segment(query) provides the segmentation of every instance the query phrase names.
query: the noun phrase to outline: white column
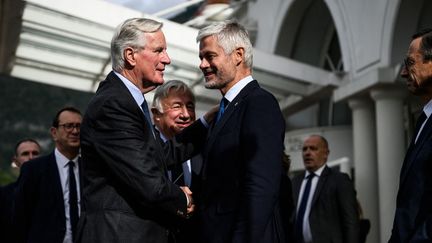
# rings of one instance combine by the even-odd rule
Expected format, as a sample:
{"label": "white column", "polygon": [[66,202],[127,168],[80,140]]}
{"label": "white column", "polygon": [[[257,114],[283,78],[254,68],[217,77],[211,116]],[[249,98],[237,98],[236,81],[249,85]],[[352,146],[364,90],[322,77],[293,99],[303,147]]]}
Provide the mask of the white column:
{"label": "white column", "polygon": [[349,105],[352,111],[353,146],[354,170],[355,185],[357,193],[357,197],[363,210],[363,216],[371,221],[371,228],[367,238],[368,243],[380,243],[380,236],[379,232],[380,227],[379,214],[378,185],[376,135],[374,103],[369,97],[349,99]]}
{"label": "white column", "polygon": [[394,217],[397,192],[399,182],[400,170],[406,150],[404,125],[403,116],[403,101],[406,95],[406,91],[387,88],[389,89],[379,89],[371,91],[371,97],[375,100],[376,116],[378,171],[378,183],[380,220],[381,242],[387,242],[390,236]]}

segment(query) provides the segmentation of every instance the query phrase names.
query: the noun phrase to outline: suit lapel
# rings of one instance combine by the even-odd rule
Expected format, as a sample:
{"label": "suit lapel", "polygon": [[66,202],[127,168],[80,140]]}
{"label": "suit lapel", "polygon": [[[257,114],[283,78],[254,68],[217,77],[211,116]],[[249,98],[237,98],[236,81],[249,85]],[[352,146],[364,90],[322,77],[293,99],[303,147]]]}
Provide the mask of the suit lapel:
{"label": "suit lapel", "polygon": [[254,80],[246,85],[228,106],[225,111],[224,114],[217,124],[214,120],[212,124],[213,127],[209,131],[206,149],[206,153],[210,149],[218,136],[217,136],[231,116],[240,108],[243,101],[252,90],[259,87],[259,86],[256,80]]}
{"label": "suit lapel", "polygon": [[54,153],[51,153],[48,159],[47,168],[47,172],[49,173],[49,177],[53,179],[48,181],[53,184],[51,185],[45,185],[48,186],[52,186],[53,190],[53,196],[55,201],[60,203],[55,203],[56,207],[63,212],[61,215],[65,215],[63,191],[60,176],[59,171],[55,157]]}
{"label": "suit lapel", "polygon": [[305,172],[302,173],[302,174],[297,177],[296,176],[292,182],[293,186],[293,190],[294,202],[296,206],[298,203],[298,199],[302,182],[303,182],[305,176]]}
{"label": "suit lapel", "polygon": [[111,71],[107,77],[107,81],[109,81],[105,84],[101,83],[101,87],[103,87],[103,85],[106,85],[113,90],[110,92],[114,92],[118,97],[127,97],[128,104],[127,106],[132,108],[133,107],[135,113],[138,114],[143,126],[147,126],[148,127],[147,123],[148,123],[147,119],[145,117],[143,112],[136,102],[132,95],[127,88],[123,82],[119,79],[117,75],[112,72]]}
{"label": "suit lapel", "polygon": [[311,204],[312,206],[316,202],[325,184],[329,174],[331,173],[331,171],[326,165],[320,177],[319,178],[316,189],[315,190]]}
{"label": "suit lapel", "polygon": [[[139,123],[143,126],[143,130],[149,130],[148,121],[140,107],[138,105],[134,98],[125,85],[114,72],[110,72],[107,78],[107,84],[101,83],[101,87],[104,85],[108,85],[108,88],[111,88],[114,93],[119,97],[126,97],[127,103],[127,107],[133,110],[133,114],[137,114],[139,121]],[[167,171],[167,166],[164,161],[163,148],[163,143],[160,138],[160,135],[153,128],[153,131],[149,131],[149,135],[150,139],[149,142],[154,142],[159,158],[158,158],[162,169]]]}
{"label": "suit lapel", "polygon": [[432,121],[431,117],[429,117],[416,143],[414,145],[414,142],[415,138],[413,138],[406,155],[404,161],[401,171],[401,176],[400,183],[401,187],[405,181],[406,178],[409,173],[408,172],[412,166],[416,159],[417,155],[426,142],[429,137],[431,136],[432,130]]}

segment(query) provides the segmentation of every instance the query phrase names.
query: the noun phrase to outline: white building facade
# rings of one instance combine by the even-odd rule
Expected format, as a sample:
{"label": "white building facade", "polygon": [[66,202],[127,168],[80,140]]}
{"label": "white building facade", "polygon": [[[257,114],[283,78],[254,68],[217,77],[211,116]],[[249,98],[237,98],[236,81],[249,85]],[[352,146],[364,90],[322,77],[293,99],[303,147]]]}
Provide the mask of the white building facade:
{"label": "white building facade", "polygon": [[[395,207],[400,170],[411,135],[415,118],[421,108],[418,100],[407,92],[404,82],[399,77],[402,61],[407,50],[412,34],[425,27],[432,27],[432,1],[422,0],[250,0],[231,2],[237,7],[230,14],[247,26],[253,39],[255,49],[254,62],[254,76],[262,86],[272,92],[279,102],[287,123],[286,147],[288,153],[292,154],[294,170],[302,168],[299,147],[304,137],[313,133],[322,134],[329,139],[332,160],[344,158],[350,162],[358,197],[365,217],[371,219],[371,230],[368,236],[368,242],[387,242],[390,236]],[[98,0],[31,0],[24,2],[5,0],[0,11],[4,17],[1,23],[1,31],[9,35],[0,39],[0,71],[24,79],[86,91],[94,91],[98,83],[109,71],[109,43],[112,32],[116,25],[126,18],[149,16],[135,10],[127,9]],[[202,76],[198,68],[198,47],[194,40],[198,30],[186,24],[179,24],[160,18],[165,23],[164,28],[173,65],[167,71],[168,79],[175,78],[187,81],[197,95],[199,114],[218,102],[220,96],[219,92],[206,90],[202,84]],[[9,6],[23,11],[8,11]],[[12,47],[13,51],[4,51],[6,47]]]}

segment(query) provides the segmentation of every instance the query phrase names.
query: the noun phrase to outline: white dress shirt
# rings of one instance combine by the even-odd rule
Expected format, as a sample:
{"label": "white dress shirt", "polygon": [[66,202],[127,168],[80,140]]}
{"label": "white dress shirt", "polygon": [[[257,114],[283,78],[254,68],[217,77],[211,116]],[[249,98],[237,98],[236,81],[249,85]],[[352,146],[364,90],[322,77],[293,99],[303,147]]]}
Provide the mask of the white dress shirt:
{"label": "white dress shirt", "polygon": [[228,90],[224,97],[225,98],[231,103],[234,99],[241,91],[245,86],[254,80],[252,77],[253,76],[247,76],[238,82],[232,87]]}
{"label": "white dress shirt", "polygon": [[[60,153],[56,147],[54,152],[57,165],[60,177],[61,185],[63,193],[64,204],[66,221],[66,233],[64,238],[63,243],[72,243],[72,230],[70,222],[69,205],[69,175],[68,177],[69,172],[69,168],[68,164],[70,160]],[[78,204],[78,212],[80,215],[80,187],[78,163],[78,156],[71,160],[75,163],[74,170],[75,179],[76,183]]]}
{"label": "white dress shirt", "polygon": [[[323,166],[318,169],[314,172],[315,176],[312,178],[310,191],[304,215],[303,222],[303,238],[305,243],[312,243],[312,235],[309,222],[309,216],[311,209],[311,203],[320,177],[326,165],[324,164]],[[298,199],[296,212],[297,211],[298,212],[301,201],[305,188],[307,181],[307,176],[311,173],[307,171],[306,170],[305,176],[302,182]]]}

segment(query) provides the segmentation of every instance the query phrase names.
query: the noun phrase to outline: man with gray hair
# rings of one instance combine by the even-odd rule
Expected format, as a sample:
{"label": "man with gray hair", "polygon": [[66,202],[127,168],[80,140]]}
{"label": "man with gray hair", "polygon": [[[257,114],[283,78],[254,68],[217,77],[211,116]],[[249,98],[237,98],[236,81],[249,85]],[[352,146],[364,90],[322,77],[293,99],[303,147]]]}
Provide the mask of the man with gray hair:
{"label": "man with gray hair", "polygon": [[244,27],[232,20],[213,24],[200,30],[198,34],[200,66],[205,78],[205,87],[211,89],[219,89],[223,97],[220,106],[219,112],[215,122],[210,125],[211,129],[203,153],[202,186],[201,209],[199,213],[201,219],[199,232],[202,236],[201,242],[212,243],[238,242],[251,243],[267,243],[286,242],[286,231],[283,227],[280,208],[286,205],[280,205],[279,196],[282,172],[282,160],[284,145],[285,123],[277,101],[273,95],[260,87],[257,81],[252,78],[252,53],[253,49],[247,32]]}
{"label": "man with gray hair", "polygon": [[192,212],[194,208],[190,190],[186,187],[180,187],[172,183],[166,176],[166,168],[177,162],[181,163],[199,152],[204,142],[207,130],[202,121],[197,121],[176,138],[168,141],[163,146],[155,134],[151,121],[148,107],[144,95],[164,83],[163,75],[166,66],[170,64],[170,59],[166,51],[166,42],[162,29],[162,23],[150,19],[140,18],[131,18],[122,23],[116,30],[111,43],[112,71],[105,80],[101,82],[95,95],[90,102],[83,120],[81,131],[84,186],[82,200],[82,210],[79,226],[78,242],[89,243],[113,243],[122,242],[135,243],[150,242],[167,243],[169,236],[168,226],[173,215],[185,217]]}
{"label": "man with gray hair", "polygon": [[[160,132],[160,136],[164,142],[172,138],[195,121],[195,98],[191,90],[184,82],[177,80],[171,80],[158,87],[154,95],[152,111],[155,128]],[[199,195],[200,179],[200,172],[202,164],[202,157],[198,155],[186,161],[182,164],[176,164],[175,167],[169,168],[168,175],[172,182],[180,186],[187,186],[192,190],[194,199]],[[198,242],[196,238],[197,234],[196,215],[193,215],[191,218],[174,220],[175,238],[175,243],[191,243]]]}

